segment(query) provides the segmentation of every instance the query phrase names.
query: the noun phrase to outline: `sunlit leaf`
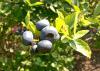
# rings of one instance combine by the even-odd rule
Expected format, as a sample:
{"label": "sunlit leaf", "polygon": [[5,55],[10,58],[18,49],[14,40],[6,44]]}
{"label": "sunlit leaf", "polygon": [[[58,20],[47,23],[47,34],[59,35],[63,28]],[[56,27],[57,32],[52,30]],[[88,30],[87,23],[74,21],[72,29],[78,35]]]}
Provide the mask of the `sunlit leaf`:
{"label": "sunlit leaf", "polygon": [[65,22],[70,28],[70,29],[74,28],[74,31],[73,31],[75,35],[77,27],[78,19],[79,12],[75,12],[75,13],[70,14],[65,17]]}
{"label": "sunlit leaf", "polygon": [[21,51],[21,55],[25,55],[26,53],[26,51]]}
{"label": "sunlit leaf", "polygon": [[73,6],[75,11],[77,12],[81,12],[79,7],[75,5]]}
{"label": "sunlit leaf", "polygon": [[63,20],[64,18],[64,17],[63,13],[58,10],[57,11],[58,17],[62,18]]}
{"label": "sunlit leaf", "polygon": [[65,21],[66,25],[63,25],[62,30],[64,27],[64,30],[62,31],[64,34],[65,35],[69,35],[71,29],[73,28],[74,31],[73,32],[75,35],[77,27],[78,19],[79,12],[74,12],[76,13],[73,13],[65,17]]}
{"label": "sunlit leaf", "polygon": [[70,28],[71,30],[73,27],[73,26],[75,18],[75,13],[74,13],[67,15],[65,18],[65,22]]}
{"label": "sunlit leaf", "polygon": [[83,36],[89,32],[89,30],[82,30],[80,31],[79,31],[75,34],[73,38],[76,39],[83,37]]}
{"label": "sunlit leaf", "polygon": [[39,34],[39,32],[36,28],[36,27],[33,22],[30,21],[29,25],[28,23],[28,29],[34,33],[37,34]]}
{"label": "sunlit leaf", "polygon": [[68,34],[68,28],[65,23],[64,16],[65,15],[61,14],[63,13],[57,10],[58,17],[57,17],[55,21],[55,25],[56,29],[60,32],[61,30],[61,33],[65,33]]}
{"label": "sunlit leaf", "polygon": [[70,42],[70,46],[73,48],[77,51],[83,54],[83,55],[89,57],[87,58],[91,58],[91,50],[88,44],[82,40],[80,39],[75,39],[77,40],[72,40],[74,41]]}
{"label": "sunlit leaf", "polygon": [[72,4],[72,0],[64,0],[67,2],[71,5]]}
{"label": "sunlit leaf", "polygon": [[61,42],[64,43],[66,43],[70,41],[68,40],[73,40],[68,36],[63,35],[61,38]]}
{"label": "sunlit leaf", "polygon": [[100,21],[97,15],[96,18],[91,17],[93,18],[88,18],[89,21],[93,24],[97,23],[100,24]]}
{"label": "sunlit leaf", "polygon": [[54,13],[55,11],[55,10],[53,6],[51,4],[50,8]]}
{"label": "sunlit leaf", "polygon": [[[34,33],[39,34],[39,32],[36,28],[36,27],[33,22],[30,21],[30,12],[28,10],[26,17],[25,16],[25,21],[27,29],[28,29]],[[23,24],[24,26],[24,23]]]}
{"label": "sunlit leaf", "polygon": [[43,2],[36,2],[30,5],[31,6],[38,6],[44,4]]}
{"label": "sunlit leaf", "polygon": [[55,26],[58,31],[59,32],[60,32],[62,25],[65,24],[64,20],[62,18],[58,17],[59,18],[56,18],[55,22]]}
{"label": "sunlit leaf", "polygon": [[63,33],[63,35],[68,36],[70,31],[69,26],[64,23],[61,28],[61,33]]}
{"label": "sunlit leaf", "polygon": [[74,25],[74,35],[76,32],[77,28],[78,18],[79,12],[76,12],[75,14]]}
{"label": "sunlit leaf", "polygon": [[24,68],[20,68],[20,70],[18,71],[24,71]]}
{"label": "sunlit leaf", "polygon": [[25,16],[25,21],[26,27],[30,22],[30,12],[28,10],[26,17]]}
{"label": "sunlit leaf", "polygon": [[30,66],[32,64],[29,60],[25,60],[25,61],[20,62],[24,65]]}
{"label": "sunlit leaf", "polygon": [[26,27],[26,24],[23,22],[21,22],[22,26],[25,27]]}
{"label": "sunlit leaf", "polygon": [[25,3],[28,4],[29,7],[31,5],[30,0],[24,0]]}
{"label": "sunlit leaf", "polygon": [[88,20],[83,19],[84,20],[81,20],[82,27],[83,26],[88,26],[92,23]]}
{"label": "sunlit leaf", "polygon": [[84,18],[84,15],[80,15],[79,17],[80,23],[81,21],[80,25],[84,26],[88,26],[92,23],[90,21]]}

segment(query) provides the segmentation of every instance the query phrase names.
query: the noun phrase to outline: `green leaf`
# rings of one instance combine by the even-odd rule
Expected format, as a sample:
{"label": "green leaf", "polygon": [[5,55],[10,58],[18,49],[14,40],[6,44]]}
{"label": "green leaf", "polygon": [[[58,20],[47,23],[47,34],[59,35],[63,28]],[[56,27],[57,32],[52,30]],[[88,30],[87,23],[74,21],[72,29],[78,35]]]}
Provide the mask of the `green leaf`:
{"label": "green leaf", "polygon": [[29,31],[32,31],[34,33],[36,29],[35,25],[30,21],[29,25],[28,23],[29,28],[27,28],[31,30]]}
{"label": "green leaf", "polygon": [[65,36],[69,36],[70,31],[69,26],[64,23],[61,28],[61,33]]}
{"label": "green leaf", "polygon": [[60,32],[62,25],[65,24],[64,20],[62,18],[58,17],[59,18],[56,18],[55,22],[55,26],[58,31],[59,32]]}
{"label": "green leaf", "polygon": [[83,37],[83,36],[89,32],[89,30],[82,30],[80,31],[79,31],[75,34],[73,38],[76,39]]}
{"label": "green leaf", "polygon": [[94,10],[94,16],[100,15],[100,1],[96,6]]}
{"label": "green leaf", "polygon": [[24,0],[24,1],[29,7],[31,5],[30,0]]}
{"label": "green leaf", "polygon": [[79,7],[75,5],[73,5],[75,11],[77,12],[81,12]]}
{"label": "green leaf", "polygon": [[64,17],[63,13],[58,10],[57,11],[58,17],[62,18],[63,20],[64,18]]}
{"label": "green leaf", "polygon": [[85,26],[89,26],[91,23],[89,20],[85,19],[83,14],[79,16],[81,17],[79,19],[81,23],[80,25]]}
{"label": "green leaf", "polygon": [[53,6],[54,5],[50,5],[50,9],[54,12],[55,12],[55,10]]}
{"label": "green leaf", "polygon": [[73,28],[73,24],[75,19],[75,13],[74,13],[67,15],[65,18],[65,22],[70,28],[71,30]]}
{"label": "green leaf", "polygon": [[89,57],[87,58],[91,58],[91,50],[88,44],[82,40],[80,39],[75,39],[77,40],[72,40],[74,41],[70,42],[70,46],[73,48],[77,51],[83,54],[83,55]]}
{"label": "green leaf", "polygon": [[25,16],[25,21],[26,27],[30,22],[30,12],[28,10],[26,17]]}
{"label": "green leaf", "polygon": [[[57,10],[58,17],[56,18],[56,20],[55,20],[55,26],[59,33],[62,29],[61,29],[63,26],[65,26],[65,20],[64,20],[64,15],[62,14],[63,13]],[[63,30],[65,30],[65,27],[63,28]],[[65,31],[64,32],[65,32]]]}
{"label": "green leaf", "polygon": [[62,43],[66,43],[70,41],[71,40],[73,39],[68,36],[63,35],[62,37],[61,35],[61,41]]}
{"label": "green leaf", "polygon": [[83,19],[84,20],[81,20],[82,27],[83,26],[88,26],[92,23],[88,20]]}
{"label": "green leaf", "polygon": [[30,23],[28,25],[28,29],[31,31],[36,34],[39,34],[39,32],[36,28],[36,24],[35,26],[34,23],[30,21]]}
{"label": "green leaf", "polygon": [[44,4],[43,2],[36,2],[30,5],[31,6],[38,6]]}
{"label": "green leaf", "polygon": [[77,28],[78,18],[79,12],[76,12],[75,14],[74,25],[74,31],[73,29],[75,35]]}
{"label": "green leaf", "polygon": [[22,21],[21,24],[24,26],[22,27],[26,27],[26,24]]}
{"label": "green leaf", "polygon": [[[33,22],[30,21],[30,12],[28,11],[26,17],[25,17],[25,24],[22,22],[23,25],[25,25],[27,29],[28,29],[34,33],[36,34],[39,34],[39,31],[36,29],[36,27]],[[26,24],[26,25],[25,25]]]}
{"label": "green leaf", "polygon": [[71,5],[72,4],[72,0],[64,0]]}
{"label": "green leaf", "polygon": [[72,28],[75,35],[77,27],[78,19],[79,12],[75,12],[75,13],[70,14],[65,17],[65,22],[70,28],[71,30]]}
{"label": "green leaf", "polygon": [[92,24],[98,23],[99,25],[100,23],[100,19],[99,21],[100,15],[96,16],[95,19],[93,16],[91,19],[91,17],[87,19],[91,22],[92,22]]}
{"label": "green leaf", "polygon": [[67,42],[68,38],[67,40],[66,36],[61,36],[61,42],[63,43],[67,43]]}

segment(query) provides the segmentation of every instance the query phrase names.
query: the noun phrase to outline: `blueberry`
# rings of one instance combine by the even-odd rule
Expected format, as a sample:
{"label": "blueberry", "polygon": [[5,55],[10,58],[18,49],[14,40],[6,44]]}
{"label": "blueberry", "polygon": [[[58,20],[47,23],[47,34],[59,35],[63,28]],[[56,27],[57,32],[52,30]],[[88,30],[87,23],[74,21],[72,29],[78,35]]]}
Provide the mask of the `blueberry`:
{"label": "blueberry", "polygon": [[44,27],[49,26],[50,26],[50,24],[48,20],[47,19],[43,19],[39,21],[36,23],[36,26],[38,30],[42,30]]}
{"label": "blueberry", "polygon": [[32,43],[33,39],[33,33],[30,31],[25,31],[23,34],[23,40],[26,45],[27,43],[27,45]]}
{"label": "blueberry", "polygon": [[55,27],[51,26],[48,26],[46,27],[41,30],[40,39],[43,40],[48,40],[52,41],[57,40],[61,37],[60,36],[58,32]]}
{"label": "blueberry", "polygon": [[37,46],[37,51],[40,52],[46,52],[50,51],[52,47],[52,43],[48,40],[43,40],[39,42]]}
{"label": "blueberry", "polygon": [[30,45],[32,45],[32,42],[26,41],[28,40],[23,39],[23,44],[27,46]]}
{"label": "blueberry", "polygon": [[55,40],[59,40],[60,36],[59,34],[58,34],[55,39]]}
{"label": "blueberry", "polygon": [[36,43],[35,45],[32,45],[32,51],[31,49],[32,53],[36,52],[37,47]]}

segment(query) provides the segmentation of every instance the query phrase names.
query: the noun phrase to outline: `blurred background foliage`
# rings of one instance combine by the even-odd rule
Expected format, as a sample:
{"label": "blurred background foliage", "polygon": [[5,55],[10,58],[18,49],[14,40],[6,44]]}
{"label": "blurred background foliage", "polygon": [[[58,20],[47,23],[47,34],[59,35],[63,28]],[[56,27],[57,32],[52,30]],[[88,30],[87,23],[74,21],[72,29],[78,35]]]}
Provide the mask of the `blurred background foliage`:
{"label": "blurred background foliage", "polygon": [[[74,12],[73,7],[72,5],[76,5],[80,10],[81,11],[79,24],[78,26],[78,30],[83,29],[89,29],[90,31],[83,39],[89,43],[92,47],[94,47],[98,48],[100,44],[99,45],[100,37],[100,2],[99,0],[0,0],[0,71],[74,71],[74,67],[75,63],[74,59],[75,59],[73,51],[73,49],[68,46],[64,43],[60,43],[60,41],[56,42],[52,51],[49,53],[44,54],[40,53],[33,53],[29,50],[33,47],[31,46],[26,46],[22,44],[22,37],[13,32],[12,33],[12,28],[16,25],[21,25],[21,21],[25,21],[25,17],[27,13],[27,11],[30,11],[31,13],[31,21],[34,23],[41,19],[46,18],[51,22],[55,21],[55,20],[58,16],[57,12],[55,11],[57,10],[61,11],[64,15],[65,16],[70,14]],[[28,2],[30,1],[30,3]],[[93,44],[95,45],[92,45]]]}

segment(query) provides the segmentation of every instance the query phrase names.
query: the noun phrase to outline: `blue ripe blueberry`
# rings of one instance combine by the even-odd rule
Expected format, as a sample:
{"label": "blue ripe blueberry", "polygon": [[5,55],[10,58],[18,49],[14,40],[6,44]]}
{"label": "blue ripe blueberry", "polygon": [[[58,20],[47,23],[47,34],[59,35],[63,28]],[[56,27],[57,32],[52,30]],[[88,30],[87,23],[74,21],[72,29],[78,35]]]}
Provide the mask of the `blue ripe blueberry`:
{"label": "blue ripe blueberry", "polygon": [[27,46],[30,45],[32,45],[32,42],[26,41],[28,40],[23,39],[23,44]]}
{"label": "blue ripe blueberry", "polygon": [[37,47],[36,43],[35,45],[32,45],[32,51],[31,49],[32,53],[35,53],[37,48]]}
{"label": "blue ripe blueberry", "polygon": [[48,40],[44,40],[40,41],[37,45],[37,51],[40,52],[46,52],[50,51],[52,47],[52,43]]}
{"label": "blue ripe blueberry", "polygon": [[58,32],[55,27],[51,26],[48,26],[46,27],[41,30],[40,39],[43,40],[48,40],[52,41],[57,40],[61,37],[60,36]]}
{"label": "blue ripe blueberry", "polygon": [[28,45],[32,43],[33,39],[33,33],[30,31],[26,31],[24,32],[23,33],[23,38],[24,44]]}
{"label": "blue ripe blueberry", "polygon": [[60,36],[58,33],[57,36],[56,35],[55,40],[59,40]]}
{"label": "blue ripe blueberry", "polygon": [[36,26],[38,30],[42,30],[44,27],[49,26],[50,26],[50,24],[48,20],[47,19],[43,19],[39,21],[36,23]]}

